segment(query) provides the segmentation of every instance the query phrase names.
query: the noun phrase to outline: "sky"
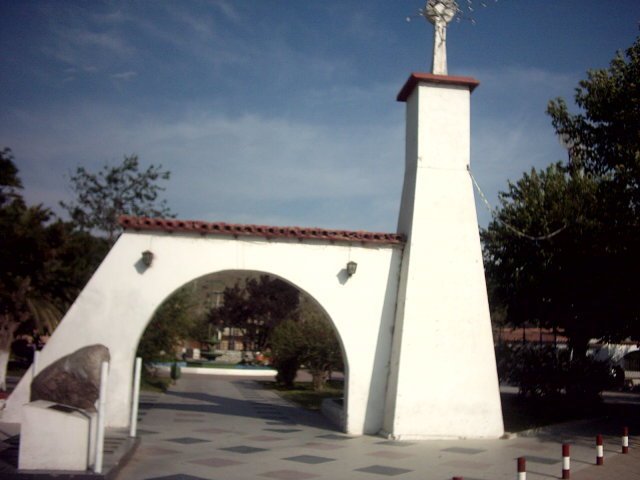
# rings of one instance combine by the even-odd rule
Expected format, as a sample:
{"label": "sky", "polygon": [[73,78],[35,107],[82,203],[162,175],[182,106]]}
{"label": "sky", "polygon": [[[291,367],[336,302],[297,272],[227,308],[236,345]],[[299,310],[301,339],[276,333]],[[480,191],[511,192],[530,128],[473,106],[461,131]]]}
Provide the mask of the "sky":
{"label": "sky", "polygon": [[[420,0],[330,0],[207,0],[53,1],[3,0],[0,5],[0,148],[11,148],[24,185],[24,196],[30,204],[41,203],[64,216],[58,202],[73,199],[68,178],[79,165],[91,171],[120,163],[125,155],[138,154],[143,167],[160,164],[172,173],[163,196],[180,219],[395,232],[404,170],[404,106],[395,97],[411,72],[429,72],[434,28],[415,13],[425,4]],[[471,169],[490,203],[497,204],[497,194],[527,171],[567,158],[544,110],[549,100],[561,96],[571,103],[576,86],[589,69],[606,68],[616,52],[628,48],[639,34],[640,0],[486,0],[486,9],[474,0],[472,13],[461,0],[466,14],[447,28],[448,74],[476,77],[481,83],[471,96]],[[491,215],[477,197],[479,225],[485,227]]]}

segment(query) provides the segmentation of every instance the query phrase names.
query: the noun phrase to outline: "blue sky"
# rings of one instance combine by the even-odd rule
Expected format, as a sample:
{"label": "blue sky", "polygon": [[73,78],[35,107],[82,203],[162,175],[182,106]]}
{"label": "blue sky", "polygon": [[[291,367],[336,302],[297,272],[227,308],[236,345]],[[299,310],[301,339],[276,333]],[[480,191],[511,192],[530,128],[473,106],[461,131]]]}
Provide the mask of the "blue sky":
{"label": "blue sky", "polygon": [[[395,231],[404,167],[404,105],[394,99],[411,71],[429,71],[433,28],[422,19],[404,20],[424,5],[421,0],[317,0],[50,1],[4,0],[0,5],[0,147],[11,147],[20,170],[27,200],[57,209],[58,201],[70,199],[68,177],[78,165],[97,171],[104,163],[119,163],[124,155],[137,153],[143,164],[161,164],[173,173],[164,196],[180,218],[239,223],[316,226],[360,230]],[[499,191],[532,167],[542,167],[566,157],[544,112],[549,99],[561,96],[569,100],[587,69],[606,67],[616,51],[629,47],[639,33],[640,4],[639,0],[489,0],[487,9],[476,4],[473,23],[467,19],[451,25],[448,31],[449,74],[474,76],[482,83],[472,96],[472,170],[493,204]],[[477,202],[480,225],[485,226],[490,214]]]}

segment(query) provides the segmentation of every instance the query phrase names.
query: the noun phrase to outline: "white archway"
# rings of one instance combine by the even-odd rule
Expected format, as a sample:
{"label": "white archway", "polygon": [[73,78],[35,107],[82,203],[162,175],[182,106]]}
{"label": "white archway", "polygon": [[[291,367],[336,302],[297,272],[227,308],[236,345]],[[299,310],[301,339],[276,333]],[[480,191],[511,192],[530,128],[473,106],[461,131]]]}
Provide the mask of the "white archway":
{"label": "white archway", "polygon": [[[131,403],[132,367],[138,342],[148,322],[161,302],[182,285],[209,273],[224,270],[245,270],[264,271],[285,279],[316,300],[332,320],[347,356],[349,381],[346,386],[345,431],[352,434],[377,433],[382,427],[387,376],[402,251],[402,243],[397,239],[372,240],[365,244],[362,237],[349,241],[344,232],[327,232],[326,239],[308,232],[269,240],[259,232],[246,232],[237,238],[226,233],[205,235],[188,227],[176,232],[174,221],[161,221],[145,227],[146,231],[128,230],[121,236],[55,331],[39,359],[39,369],[87,344],[103,343],[109,348],[112,357],[108,395],[107,424],[114,427],[128,426]],[[20,406],[28,401],[30,376],[26,374],[10,398],[3,414],[3,421],[20,421]],[[154,254],[152,266],[145,268],[140,254],[147,249]],[[357,273],[349,278],[344,268],[350,260],[358,263]]]}
{"label": "white archway", "polygon": [[[108,421],[112,426],[124,426],[128,423],[133,356],[141,330],[159,303],[177,287],[208,272],[224,269],[247,269],[271,272],[302,288],[319,302],[333,321],[348,357],[349,371],[345,428],[348,433],[382,433],[396,439],[457,438],[499,438],[504,432],[484,272],[470,169],[470,94],[480,84],[474,78],[415,73],[410,76],[396,99],[406,103],[406,166],[397,235],[291,228],[127,218],[123,225],[130,230],[122,236],[61,323],[41,357],[42,366],[85,345],[104,342],[113,352]],[[8,401],[2,420],[19,422],[21,406],[28,400],[29,380],[23,379]],[[148,249],[155,254],[153,266],[145,271],[139,255]],[[344,267],[350,260],[358,263],[357,275],[348,278]]]}

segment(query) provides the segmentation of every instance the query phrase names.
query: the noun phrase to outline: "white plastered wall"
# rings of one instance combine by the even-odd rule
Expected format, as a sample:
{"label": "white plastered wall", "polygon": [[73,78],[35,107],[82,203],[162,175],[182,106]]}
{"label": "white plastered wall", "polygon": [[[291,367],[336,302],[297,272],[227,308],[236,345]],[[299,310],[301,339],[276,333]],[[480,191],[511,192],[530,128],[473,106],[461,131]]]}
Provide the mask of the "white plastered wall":
{"label": "white plastered wall", "polygon": [[484,273],[472,185],[467,169],[470,155],[469,86],[419,83],[407,99],[406,172],[398,230],[408,237],[403,260],[384,425],[384,433],[398,439],[499,437],[504,433]]}
{"label": "white plastered wall", "polygon": [[[106,345],[111,352],[111,362],[107,410],[107,426],[124,427],[128,425],[131,405],[132,372],[136,348],[142,334],[157,307],[175,290],[195,278],[224,270],[243,270],[258,271],[277,275],[312,296],[332,319],[346,354],[347,378],[345,405],[346,420],[345,431],[352,434],[377,433],[382,426],[385,394],[402,249],[397,246],[373,244],[334,244],[327,242],[307,240],[276,241],[258,238],[209,237],[161,232],[146,233],[124,232],[63,319],[39,357],[39,369],[83,346],[99,343]],[[9,398],[1,421],[20,422],[21,406],[28,401],[31,375],[28,371]],[[145,249],[154,252],[153,266],[145,269],[140,260],[141,254]],[[356,274],[348,278],[345,269],[347,262],[352,260],[358,263]]]}

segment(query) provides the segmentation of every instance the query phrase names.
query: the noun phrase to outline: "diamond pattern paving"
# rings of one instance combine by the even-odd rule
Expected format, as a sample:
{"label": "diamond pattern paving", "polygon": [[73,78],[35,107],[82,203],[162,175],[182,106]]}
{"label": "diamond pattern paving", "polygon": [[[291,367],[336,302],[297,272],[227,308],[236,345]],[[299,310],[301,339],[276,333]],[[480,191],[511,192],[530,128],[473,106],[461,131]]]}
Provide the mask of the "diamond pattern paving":
{"label": "diamond pattern paving", "polygon": [[308,464],[317,464],[335,461],[335,459],[331,458],[317,456],[309,455],[298,455],[300,456],[289,457],[282,459],[292,461]]}
{"label": "diamond pattern paving", "polygon": [[345,445],[340,445],[323,443],[315,442],[309,442],[304,445],[304,446],[308,448],[323,450],[330,450],[341,449],[345,448]]}
{"label": "diamond pattern paving", "polygon": [[179,453],[181,452],[179,450],[175,450],[153,446],[144,446],[139,449],[140,453],[147,455],[165,455]]}
{"label": "diamond pattern paving", "polygon": [[238,461],[224,458],[219,458],[214,457],[205,459],[198,460],[194,460],[187,463],[197,464],[212,467],[222,467],[234,465],[239,465],[243,463]]}
{"label": "diamond pattern paving", "polygon": [[247,440],[264,442],[262,441],[275,441],[284,440],[284,438],[275,436],[265,435],[260,435],[258,436],[247,437]]}
{"label": "diamond pattern paving", "polygon": [[367,454],[367,455],[372,456],[385,458],[392,459],[401,459],[408,458],[414,456],[414,455],[404,453],[397,451],[381,450],[383,451],[378,451]]}
{"label": "diamond pattern paving", "polygon": [[377,445],[381,445],[397,447],[406,447],[414,445],[414,443],[408,442],[404,442],[392,440],[385,440],[387,441],[375,442]]}
{"label": "diamond pattern paving", "polygon": [[454,467],[471,469],[478,470],[485,470],[493,465],[490,463],[479,462],[466,460],[452,460],[454,461],[443,462],[442,465]]}
{"label": "diamond pattern paving", "polygon": [[303,431],[301,429],[287,428],[265,428],[262,430],[280,433],[290,433],[299,432]]}
{"label": "diamond pattern paving", "polygon": [[[169,403],[170,411],[161,400],[143,418],[140,435],[143,442],[137,450],[133,459],[120,474],[121,480],[211,480],[252,479],[275,480],[368,479],[395,478],[407,480],[444,479],[459,475],[468,480],[511,478],[515,475],[515,457],[526,455],[533,478],[558,478],[561,464],[560,449],[545,437],[543,443],[537,439],[519,438],[512,441],[468,441],[406,442],[368,436],[356,437],[338,431],[319,417],[306,412],[299,412],[291,405],[270,408],[264,403],[272,401],[269,393],[260,404],[241,400],[235,389],[236,382],[216,379],[204,388],[205,379],[193,379],[191,390],[187,390],[189,383],[178,383],[177,399]],[[593,442],[591,436],[574,447],[577,467],[587,467],[586,463],[593,463]],[[287,414],[290,424],[279,421],[270,426],[261,416],[276,416],[278,412]],[[632,476],[626,472],[614,478],[632,479],[638,469],[635,463]],[[576,478],[581,478],[582,469],[576,468]],[[606,469],[615,463],[607,458]],[[600,474],[602,467],[594,467],[595,473]],[[7,445],[0,440],[0,450]],[[187,423],[201,420],[199,425]],[[115,449],[115,443],[105,442]],[[145,431],[158,433],[144,435]],[[194,404],[183,403],[192,399]],[[567,437],[575,436],[572,430]],[[619,450],[617,445],[608,448]]]}
{"label": "diamond pattern paving", "polygon": [[152,477],[145,479],[148,480],[208,480],[208,479],[201,477],[194,476],[185,474],[174,474],[176,475],[172,475],[160,477]]}
{"label": "diamond pattern paving", "polygon": [[557,464],[561,462],[561,459],[557,459],[545,457],[533,456],[526,456],[527,463],[528,462],[537,463],[541,464],[550,465]]}
{"label": "diamond pattern paving", "polygon": [[465,454],[469,454],[471,455],[481,453],[486,451],[487,450],[469,448],[455,447],[451,447],[449,448],[443,449],[440,451],[447,452]]}
{"label": "diamond pattern paving", "polygon": [[352,437],[344,436],[345,435],[329,434],[324,434],[326,435],[321,435],[317,436],[317,438],[321,438],[333,440],[348,440],[352,439]]}
{"label": "diamond pattern paving", "polygon": [[220,448],[220,450],[229,451],[231,452],[244,454],[255,453],[269,450],[267,449],[266,449],[254,447],[243,445],[239,446],[237,446],[224,448]]}
{"label": "diamond pattern paving", "polygon": [[192,437],[179,437],[181,438],[167,439],[167,441],[183,444],[187,444],[206,443],[211,441]]}
{"label": "diamond pattern paving", "polygon": [[230,430],[218,428],[212,427],[214,428],[198,429],[194,430],[195,432],[210,433],[231,433],[232,431]]}
{"label": "diamond pattern paving", "polygon": [[260,476],[282,480],[301,480],[319,477],[319,475],[314,474],[306,472],[301,472],[293,470],[280,470],[276,471],[261,473]]}
{"label": "diamond pattern paving", "polygon": [[374,474],[388,476],[394,476],[399,475],[413,471],[411,470],[405,469],[386,466],[378,465],[372,465],[372,466],[356,469],[354,470],[362,472]]}

